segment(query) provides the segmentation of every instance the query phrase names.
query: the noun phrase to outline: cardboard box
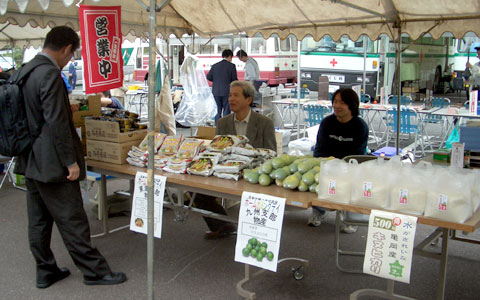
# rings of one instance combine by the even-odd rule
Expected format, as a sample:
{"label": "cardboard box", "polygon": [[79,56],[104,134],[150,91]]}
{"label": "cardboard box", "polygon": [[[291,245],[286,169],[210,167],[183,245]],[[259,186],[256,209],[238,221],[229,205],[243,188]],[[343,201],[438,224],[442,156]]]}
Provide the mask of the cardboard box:
{"label": "cardboard box", "polygon": [[214,138],[215,134],[215,127],[210,127],[200,126],[197,128],[197,132],[195,137],[200,139],[211,140]]}
{"label": "cardboard box", "polygon": [[94,160],[102,161],[111,163],[116,164],[127,164],[126,159],[128,156],[128,152],[133,145],[138,146],[142,140],[137,140],[129,141],[121,143],[108,142],[88,139],[86,140],[87,154],[87,158]]}
{"label": "cardboard box", "polygon": [[144,129],[126,132],[124,133],[120,132],[120,126],[118,122],[108,121],[95,120],[91,119],[85,119],[85,135],[87,139],[120,143],[126,142],[130,141],[141,140],[145,137],[147,133],[147,129]]}
{"label": "cardboard box", "polygon": [[84,111],[79,111],[73,112],[72,117],[73,117],[73,121],[76,127],[84,126],[84,117],[100,116],[101,112],[101,107],[100,96],[96,95],[92,96],[88,96],[87,101],[88,110]]}
{"label": "cardboard box", "polygon": [[413,86],[409,87],[403,87],[402,90],[403,93],[417,93],[419,92],[419,88],[416,86]]}

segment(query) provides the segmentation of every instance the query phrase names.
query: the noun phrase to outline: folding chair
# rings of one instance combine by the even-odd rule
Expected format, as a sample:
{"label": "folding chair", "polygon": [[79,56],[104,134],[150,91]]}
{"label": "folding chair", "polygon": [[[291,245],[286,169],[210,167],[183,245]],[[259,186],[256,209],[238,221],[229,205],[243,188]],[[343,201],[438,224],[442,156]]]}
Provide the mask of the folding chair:
{"label": "folding chair", "polygon": [[[423,131],[421,120],[419,118],[417,113],[414,109],[410,108],[402,107],[400,111],[400,133],[404,135],[408,134],[408,139],[410,139],[411,134],[415,134],[414,145],[413,153],[415,157],[421,157],[425,156],[425,147],[424,138],[422,135]],[[394,108],[387,110],[387,118],[386,143],[387,148],[389,143],[394,136],[397,132],[397,109],[395,106]],[[419,134],[420,138],[421,155],[419,156],[416,155],[416,147],[417,149]],[[428,136],[425,137],[428,141],[429,140]],[[430,147],[433,152],[433,150],[430,143]]]}
{"label": "folding chair", "polygon": [[[400,104],[403,105],[408,105],[412,104],[413,101],[411,97],[409,96],[401,96],[401,100]],[[390,95],[388,99],[388,104],[397,104],[398,100],[398,96],[396,95]]]}
{"label": "folding chair", "polygon": [[[441,141],[443,136],[444,136],[446,128],[448,128],[448,121],[447,117],[440,115],[430,114],[426,114],[422,120],[424,125],[431,124],[438,124],[441,126],[441,130],[437,141],[440,147],[440,145]],[[433,97],[430,103],[433,108],[446,108],[450,107],[450,103],[451,103],[450,99],[441,97]],[[426,128],[423,125],[424,129],[424,134],[428,135]]]}
{"label": "folding chair", "polygon": [[363,103],[370,103],[371,101],[371,96],[368,94],[362,94],[361,97],[360,102]]}
{"label": "folding chair", "polygon": [[305,113],[305,123],[310,127],[320,124],[324,117],[332,112],[332,109],[326,105],[312,104],[308,104],[303,106],[303,109]]}
{"label": "folding chair", "polygon": [[[364,256],[365,252],[363,251],[356,251],[342,250],[340,247],[340,234],[341,220],[345,225],[362,226],[368,226],[369,220],[369,216],[367,215],[357,213],[340,211],[336,210],[335,231],[335,235],[334,246],[336,254],[335,260],[337,269],[343,272],[350,273],[354,273],[359,274],[364,272],[360,269],[345,268],[340,265],[340,256]],[[367,155],[351,155],[343,158],[347,163],[351,159],[355,159],[360,163],[371,160],[377,159],[377,156]]]}
{"label": "folding chair", "polygon": [[5,180],[8,176],[9,181],[13,184],[14,188],[20,189],[21,190],[26,191],[26,188],[18,185],[17,184],[16,180],[12,177],[12,175],[10,171],[11,169],[14,165],[15,161],[15,157],[9,157],[1,156],[0,154],[0,164],[6,164],[7,166],[5,170],[5,173],[1,181],[0,185],[0,189],[2,188]]}

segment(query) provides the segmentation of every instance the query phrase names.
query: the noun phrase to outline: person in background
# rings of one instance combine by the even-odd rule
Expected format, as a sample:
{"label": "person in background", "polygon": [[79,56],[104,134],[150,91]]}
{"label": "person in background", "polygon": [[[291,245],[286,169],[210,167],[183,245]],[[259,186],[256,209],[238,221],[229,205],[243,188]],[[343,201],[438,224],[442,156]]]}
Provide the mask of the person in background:
{"label": "person in background", "polygon": [[244,50],[238,50],[236,55],[241,61],[245,63],[245,76],[244,80],[250,81],[255,88],[256,93],[252,103],[256,104],[261,105],[261,96],[259,92],[259,88],[262,83],[260,80],[260,72],[258,64],[256,60],[248,56]]}
{"label": "person in background", "polygon": [[101,97],[101,104],[103,107],[107,107],[112,108],[124,110],[125,109],[121,102],[116,97],[112,97],[111,94],[110,90],[109,90],[99,93]]}
{"label": "person in background", "polygon": [[[470,69],[471,73],[471,75],[469,79],[469,89],[467,92],[467,100],[469,100],[469,93],[474,90],[479,90],[480,88],[480,61],[472,65],[471,63],[467,62],[466,67]],[[474,47],[477,52],[477,56],[480,60],[480,47]]]}
{"label": "person in background", "polygon": [[69,67],[69,70],[68,81],[73,90],[74,88],[75,90],[77,77],[76,71],[76,67],[78,63],[76,62],[74,57],[72,57]]}
{"label": "person in background", "polygon": [[[334,92],[332,96],[332,104],[334,113],[324,118],[321,123],[318,131],[316,144],[314,150],[314,157],[328,157],[332,156],[341,159],[346,156],[351,155],[365,155],[367,150],[367,146],[369,131],[368,126],[363,119],[359,117],[359,99],[355,91],[349,88],[343,88]],[[317,207],[313,207],[311,215],[308,222],[308,226],[319,226],[326,217],[327,213],[324,209]],[[353,233],[357,231],[357,226],[346,226],[344,223],[341,230],[346,233]]]}
{"label": "person in background", "polygon": [[30,63],[43,63],[34,69],[25,81],[22,90],[26,103],[26,115],[31,135],[36,137],[31,149],[17,158],[14,172],[25,176],[27,189],[28,238],[30,249],[36,263],[36,288],[46,288],[70,275],[68,268],[59,268],[50,245],[54,222],[74,263],[83,274],[83,282],[87,285],[109,285],[122,283],[128,279],[123,272],[112,272],[105,258],[91,245],[89,224],[84,208],[79,181],[85,178],[86,173],[85,162],[80,139],[73,124],[67,92],[60,76],[61,70],[69,61],[80,44],[80,38],[74,30],[66,26],[59,26],[51,29],[45,39],[42,52],[36,55]]}
{"label": "person in background", "polygon": [[[256,148],[267,148],[276,151],[276,143],[274,126],[272,120],[260,114],[253,111],[251,107],[255,93],[255,89],[251,83],[247,81],[235,81],[230,84],[230,93],[229,100],[230,108],[233,113],[222,118],[218,122],[216,129],[216,135],[245,135],[249,140],[249,144]],[[205,239],[215,239],[235,232],[236,228],[232,223],[212,218],[204,217],[210,231],[205,234]],[[195,197],[195,203],[198,208],[214,212],[220,214],[227,215],[225,209],[217,202],[215,197],[199,194]]]}
{"label": "person in background", "polygon": [[70,94],[73,90],[73,89],[69,83],[67,79],[67,78],[63,72],[60,72],[65,86],[68,94]]}
{"label": "person in background", "polygon": [[215,101],[217,105],[217,114],[215,117],[215,124],[217,124],[218,120],[223,116],[230,114],[230,108],[228,103],[230,87],[230,83],[237,80],[237,73],[235,65],[230,61],[232,61],[233,53],[230,49],[222,50],[222,61],[215,63],[211,68],[207,75],[207,79],[212,82],[212,92],[214,96]]}

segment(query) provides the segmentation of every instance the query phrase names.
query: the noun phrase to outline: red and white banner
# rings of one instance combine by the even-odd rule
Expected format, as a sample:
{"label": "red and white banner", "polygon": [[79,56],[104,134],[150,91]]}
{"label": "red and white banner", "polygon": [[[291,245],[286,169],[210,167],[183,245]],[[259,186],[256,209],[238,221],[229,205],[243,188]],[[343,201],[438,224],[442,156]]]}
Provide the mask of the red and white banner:
{"label": "red and white banner", "polygon": [[96,93],[119,87],[123,85],[123,61],[121,53],[122,34],[121,33],[121,6],[94,6],[80,5],[79,11],[82,46],[82,56],[84,64],[84,72],[85,90],[86,94]]}

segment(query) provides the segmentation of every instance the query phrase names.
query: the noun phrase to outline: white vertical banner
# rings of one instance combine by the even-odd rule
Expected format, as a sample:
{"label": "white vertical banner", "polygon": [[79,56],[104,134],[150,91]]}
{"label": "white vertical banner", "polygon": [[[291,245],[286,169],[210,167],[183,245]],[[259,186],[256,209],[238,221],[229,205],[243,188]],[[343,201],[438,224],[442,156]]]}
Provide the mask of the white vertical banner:
{"label": "white vertical banner", "polygon": [[364,273],[406,283],[410,283],[410,278],[417,219],[417,217],[410,216],[387,212],[376,210],[372,210],[370,215],[368,232],[364,263],[363,268]]}
{"label": "white vertical banner", "polygon": [[[130,226],[130,230],[141,233],[147,234],[147,225],[148,221],[147,206],[147,173],[143,172],[137,172],[135,178],[135,185],[132,206]],[[166,176],[154,175],[154,237],[161,238],[163,211],[163,202],[166,180]]]}
{"label": "white vertical banner", "polygon": [[475,115],[477,115],[478,103],[478,90],[476,90],[471,92],[470,91],[469,100],[469,110],[470,114]]}
{"label": "white vertical banner", "polygon": [[235,261],[255,266],[276,272],[278,259],[286,199],[263,194],[243,192],[240,206],[235,253]]}
{"label": "white vertical banner", "polygon": [[361,99],[361,85],[356,85],[352,86],[352,89],[356,92],[358,97],[360,101],[361,102],[362,102]]}

